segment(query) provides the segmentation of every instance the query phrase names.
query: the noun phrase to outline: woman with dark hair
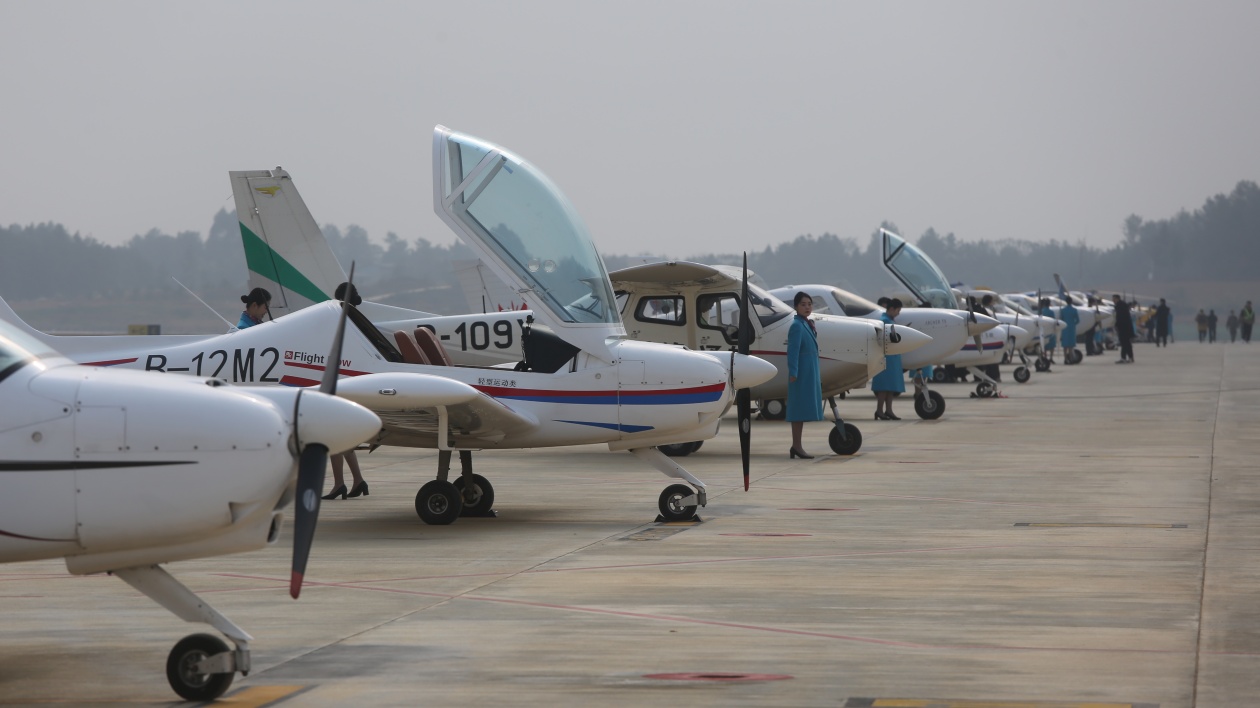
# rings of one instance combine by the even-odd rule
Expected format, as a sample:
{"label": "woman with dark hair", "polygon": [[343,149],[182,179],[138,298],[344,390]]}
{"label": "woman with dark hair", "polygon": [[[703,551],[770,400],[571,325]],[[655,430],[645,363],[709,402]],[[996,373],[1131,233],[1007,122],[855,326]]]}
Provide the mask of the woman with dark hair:
{"label": "woman with dark hair", "polygon": [[789,328],[787,354],[789,378],[785,418],[792,426],[792,446],[789,451],[790,458],[813,459],[802,448],[803,422],[823,420],[819,358],[816,329],[809,317],[812,312],[812,299],[806,292],[797,292],[793,304],[796,314]]}
{"label": "woman with dark hair", "polygon": [[[871,390],[876,393],[877,407],[874,417],[877,420],[901,420],[892,411],[892,402],[895,393],[905,392],[904,374],[900,354],[886,355],[885,370],[871,380]],[[897,297],[887,301],[885,313],[881,313],[881,321],[893,325],[895,317],[900,313],[903,304]]]}
{"label": "woman with dark hair", "polygon": [[263,317],[269,312],[270,294],[266,289],[257,286],[246,295],[241,296],[241,301],[246,305],[237,324],[237,330],[244,329],[263,322]]}

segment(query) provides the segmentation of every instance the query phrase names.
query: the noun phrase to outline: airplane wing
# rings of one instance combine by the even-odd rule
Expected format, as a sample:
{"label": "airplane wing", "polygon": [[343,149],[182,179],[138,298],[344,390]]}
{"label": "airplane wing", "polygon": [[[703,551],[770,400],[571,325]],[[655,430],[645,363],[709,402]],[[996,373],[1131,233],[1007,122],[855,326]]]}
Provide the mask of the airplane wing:
{"label": "airplane wing", "polygon": [[509,404],[487,395],[467,384],[448,378],[418,373],[391,372],[344,378],[338,382],[337,395],[365,406],[377,414],[383,422],[383,434],[377,441],[389,444],[404,444],[408,439],[417,444],[437,445],[445,416],[446,439],[457,447],[485,448],[492,447],[510,435],[516,435],[536,429],[539,423],[532,415],[512,408]]}

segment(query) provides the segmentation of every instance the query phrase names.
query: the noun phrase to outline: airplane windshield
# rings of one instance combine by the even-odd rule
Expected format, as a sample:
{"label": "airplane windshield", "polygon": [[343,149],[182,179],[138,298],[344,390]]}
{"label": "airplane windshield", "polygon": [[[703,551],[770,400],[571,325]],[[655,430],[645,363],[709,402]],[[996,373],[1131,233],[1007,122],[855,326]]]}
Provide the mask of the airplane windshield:
{"label": "airplane windshield", "polygon": [[562,192],[541,171],[500,147],[463,134],[451,133],[445,135],[443,186],[447,207],[515,276],[517,284],[537,293],[530,305],[548,308],[560,321],[579,323],[620,323],[607,272],[580,217]]}
{"label": "airplane windshield", "polygon": [[875,303],[855,294],[838,289],[833,289],[833,295],[845,312],[841,313],[851,317],[861,317],[875,313],[882,312],[882,308]]}
{"label": "airplane windshield", "polygon": [[57,355],[49,346],[10,325],[0,323],[0,381],[26,364],[43,357]]}
{"label": "airplane windshield", "polygon": [[959,309],[958,305],[948,281],[932,260],[919,249],[892,232],[881,229],[883,237],[883,262],[892,273],[924,303],[931,307],[950,309]]}

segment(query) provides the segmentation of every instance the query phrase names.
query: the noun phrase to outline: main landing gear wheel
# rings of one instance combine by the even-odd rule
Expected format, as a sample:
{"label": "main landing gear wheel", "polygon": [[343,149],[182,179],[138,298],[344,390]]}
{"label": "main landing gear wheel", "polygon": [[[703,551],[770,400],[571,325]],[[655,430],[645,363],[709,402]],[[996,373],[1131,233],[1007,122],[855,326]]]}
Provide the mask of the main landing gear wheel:
{"label": "main landing gear wheel", "polygon": [[760,414],[763,419],[767,420],[776,421],[783,420],[786,415],[786,403],[784,399],[772,399],[762,401],[760,405]]}
{"label": "main landing gear wheel", "polygon": [[925,394],[915,394],[915,409],[916,413],[921,419],[930,420],[934,420],[940,418],[945,409],[945,401],[942,395],[935,391],[929,391]]}
{"label": "main landing gear wheel", "polygon": [[466,489],[467,484],[464,476],[457,477],[452,483],[460,495],[462,504],[460,516],[489,516],[494,502],[494,491],[492,486],[484,476],[476,474],[470,475],[472,487],[471,491]]}
{"label": "main landing gear wheel", "polygon": [[461,514],[463,504],[461,492],[453,483],[439,480],[433,480],[422,486],[416,496],[415,505],[416,510],[421,519],[427,524],[434,525],[448,525],[454,522]]}
{"label": "main landing gear wheel", "polygon": [[695,495],[695,491],[686,485],[676,484],[665,488],[660,496],[658,504],[660,513],[663,519],[668,522],[677,521],[685,521],[693,519],[696,515],[697,505],[683,505],[681,501],[687,497]]}
{"label": "main landing gear wheel", "polygon": [[1013,373],[1014,379],[1019,383],[1025,383],[1029,381],[1031,376],[1031,373],[1026,366],[1020,366],[1015,369]]}
{"label": "main landing gear wheel", "polygon": [[1078,350],[1072,350],[1070,354],[1072,364],[1078,364],[1084,359],[1084,354]]}
{"label": "main landing gear wheel", "polygon": [[989,398],[995,396],[996,392],[996,388],[994,384],[986,381],[980,381],[976,387],[976,396],[980,398]]}
{"label": "main landing gear wheel", "polygon": [[211,701],[223,695],[231,685],[234,679],[234,673],[204,674],[197,672],[196,667],[202,660],[230,650],[227,644],[216,636],[207,634],[194,634],[186,637],[177,643],[168,656],[166,667],[167,678],[172,689],[181,697],[190,701]]}
{"label": "main landing gear wheel", "polygon": [[948,374],[944,366],[933,367],[931,380],[935,383],[945,383],[948,377]]}
{"label": "main landing gear wheel", "polygon": [[689,455],[698,450],[704,441],[682,443],[663,445],[659,445],[658,448],[661,452],[670,457],[684,457]]}
{"label": "main landing gear wheel", "polygon": [[856,453],[861,447],[863,441],[861,433],[857,427],[848,423],[844,423],[844,433],[845,437],[841,437],[840,430],[834,426],[829,435],[828,444],[836,455],[851,455]]}
{"label": "main landing gear wheel", "polygon": [[1039,358],[1034,362],[1034,368],[1039,372],[1044,372],[1049,371],[1050,365],[1045,359]]}

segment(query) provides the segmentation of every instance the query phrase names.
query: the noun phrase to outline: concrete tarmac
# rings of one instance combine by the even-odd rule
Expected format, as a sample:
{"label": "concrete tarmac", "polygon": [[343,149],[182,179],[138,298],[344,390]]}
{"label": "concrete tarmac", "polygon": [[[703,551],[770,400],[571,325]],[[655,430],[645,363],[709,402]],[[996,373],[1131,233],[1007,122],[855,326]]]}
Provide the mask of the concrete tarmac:
{"label": "concrete tarmac", "polygon": [[[865,446],[852,458],[827,454],[828,423],[806,425],[806,447],[817,459],[789,460],[787,423],[754,423],[752,490],[742,491],[734,421],[682,463],[711,486],[709,505],[697,524],[654,524],[657,496],[670,481],[627,454],[594,447],[475,454],[477,470],[495,484],[497,518],[465,518],[447,527],[425,526],[414,513],[414,492],[435,473],[435,451],[386,448],[359,456],[372,493],[366,498],[325,502],[301,600],[287,597],[290,537],[255,553],[170,564],[171,573],[253,636],[253,673],[236,681],[223,704],[321,706],[593,705],[1006,707],[1077,706],[1235,707],[1260,703],[1260,472],[1260,346],[1186,343],[1163,349],[1139,344],[1134,365],[1116,365],[1114,351],[1016,384],[1005,369],[1007,399],[969,399],[969,384],[939,385],[949,407],[939,421],[919,421],[907,396],[895,403],[901,422],[872,421],[873,396],[862,390],[841,402],[841,413],[862,429]],[[167,652],[183,636],[211,628],[182,622],[114,577],[70,577],[60,561],[0,565],[0,705],[164,705],[177,702],[163,675]]]}

